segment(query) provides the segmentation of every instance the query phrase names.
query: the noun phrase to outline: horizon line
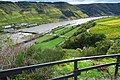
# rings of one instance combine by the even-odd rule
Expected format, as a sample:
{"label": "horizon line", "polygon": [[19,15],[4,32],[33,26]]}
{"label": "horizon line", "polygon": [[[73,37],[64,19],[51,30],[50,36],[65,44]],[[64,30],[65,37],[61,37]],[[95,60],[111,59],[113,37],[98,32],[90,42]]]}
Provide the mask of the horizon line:
{"label": "horizon line", "polygon": [[[71,2],[59,1],[52,2],[51,0],[51,2],[49,1],[50,2],[44,1],[41,2],[46,3],[58,3],[56,2],[60,3],[58,2],[63,2],[75,5],[80,4],[95,4],[108,3],[120,3],[120,2],[89,2],[91,3],[87,2]],[[0,1],[1,2],[37,2],[35,3],[39,2],[38,3],[42,1]]]}

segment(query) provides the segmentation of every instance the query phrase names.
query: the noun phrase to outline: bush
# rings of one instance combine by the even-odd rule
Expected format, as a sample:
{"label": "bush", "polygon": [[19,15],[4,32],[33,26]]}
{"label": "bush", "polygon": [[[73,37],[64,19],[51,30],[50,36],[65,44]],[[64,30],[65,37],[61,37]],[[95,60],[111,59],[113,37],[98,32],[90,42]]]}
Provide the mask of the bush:
{"label": "bush", "polygon": [[84,47],[82,53],[81,51],[81,56],[85,57],[84,56],[86,57],[87,56],[96,56],[97,54],[97,49],[93,47]]}
{"label": "bush", "polygon": [[31,47],[32,48],[25,50],[27,51],[22,52],[17,55],[16,60],[17,66],[21,66],[34,64],[41,63],[50,62],[60,60],[64,58],[65,52],[60,48],[46,49],[42,50],[41,48],[37,48]]}
{"label": "bush", "polygon": [[65,42],[62,46],[63,48],[72,49],[80,48],[92,46],[95,46],[95,43],[104,39],[105,38],[106,38],[104,34],[97,34],[87,33],[83,33],[79,35],[75,37],[75,36],[66,41]]}
{"label": "bush", "polygon": [[55,67],[46,67],[42,68],[36,69],[33,71],[23,71],[22,74],[12,77],[11,78],[10,80],[47,80],[53,77],[54,73],[54,70],[57,68]]}
{"label": "bush", "polygon": [[102,55],[106,55],[107,53],[107,52],[112,45],[114,43],[110,40],[103,40],[99,42],[96,42],[96,46],[98,54]]}
{"label": "bush", "polygon": [[[65,55],[65,51],[64,51],[60,48],[46,49],[42,50],[41,48],[37,48],[37,49],[33,47],[31,47],[31,48],[25,51],[18,54],[16,60],[17,67],[18,66],[24,66],[28,65],[37,64],[49,62],[51,62],[63,59]],[[54,72],[55,66],[53,67],[46,67],[34,70],[35,71],[30,72],[28,71],[23,74],[20,75],[16,77],[14,77],[14,79],[17,78],[19,80],[20,78],[24,78],[26,80],[46,80],[52,77]],[[19,77],[20,76],[22,77]]]}
{"label": "bush", "polygon": [[115,40],[115,41],[108,51],[107,54],[116,54],[120,53],[120,40],[118,39],[119,40]]}
{"label": "bush", "polygon": [[109,40],[103,40],[95,43],[96,46],[94,47],[83,47],[83,49],[81,53],[80,51],[81,55],[82,56],[93,56],[102,55],[106,55],[108,50],[112,45],[112,42]]}
{"label": "bush", "polygon": [[82,33],[87,31],[87,29],[88,29],[95,26],[96,24],[96,22],[92,20],[93,21],[90,21],[86,23],[79,25],[75,26],[77,27],[80,26],[80,27],[77,32],[74,33],[73,36],[76,36]]}

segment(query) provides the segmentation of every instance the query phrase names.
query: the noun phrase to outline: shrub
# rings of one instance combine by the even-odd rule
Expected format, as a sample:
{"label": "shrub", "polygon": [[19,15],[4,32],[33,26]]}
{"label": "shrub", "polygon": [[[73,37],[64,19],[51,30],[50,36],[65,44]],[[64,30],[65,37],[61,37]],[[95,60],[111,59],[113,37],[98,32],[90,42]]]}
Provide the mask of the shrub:
{"label": "shrub", "polygon": [[98,54],[103,55],[105,55],[111,46],[112,46],[113,42],[110,40],[101,40],[103,41],[96,42],[96,45],[95,43],[97,50]]}
{"label": "shrub", "polygon": [[102,55],[106,55],[106,54],[108,50],[112,44],[113,43],[109,40],[103,40],[95,43],[96,46],[94,47],[83,47],[83,49],[81,53],[80,51],[81,55],[82,56],[91,56]]}
{"label": "shrub", "polygon": [[20,66],[27,65],[40,63],[49,62],[56,61],[62,59],[64,57],[65,53],[61,48],[46,49],[41,50],[43,49],[39,48],[36,48],[32,47],[29,49],[28,49],[25,51],[18,54],[16,60],[17,66]]}
{"label": "shrub", "polygon": [[82,53],[81,51],[81,56],[96,56],[97,54],[97,49],[93,47],[84,47]]}
{"label": "shrub", "polygon": [[95,26],[96,24],[97,23],[93,20],[91,21],[90,21],[86,23],[79,25],[75,26],[77,27],[80,26],[80,27],[77,32],[74,33],[73,36],[76,36],[82,33],[87,31],[87,29],[88,29]]}
{"label": "shrub", "polygon": [[75,37],[75,36],[71,38],[66,41],[65,42],[62,46],[64,48],[70,49],[68,48],[73,49],[80,48],[92,46],[95,46],[95,43],[104,39],[105,37],[105,35],[103,34],[95,34],[87,33],[83,33],[79,35]]}
{"label": "shrub", "polygon": [[115,40],[115,41],[108,51],[107,54],[116,54],[120,53],[120,48],[119,50],[120,46],[120,40],[118,39],[119,40]]}
{"label": "shrub", "polygon": [[[49,62],[55,61],[63,59],[65,55],[65,51],[64,51],[60,48],[46,49],[42,50],[41,48],[37,48],[31,47],[31,48],[25,51],[18,54],[16,60],[17,67],[18,66],[24,66],[33,64],[37,64]],[[18,77],[17,75],[18,80],[19,80],[19,77],[20,76],[21,76],[20,78],[24,78],[26,80],[46,80],[52,77],[54,72],[55,67],[47,67],[43,68],[37,69],[31,72],[28,71],[23,74],[19,75]]]}

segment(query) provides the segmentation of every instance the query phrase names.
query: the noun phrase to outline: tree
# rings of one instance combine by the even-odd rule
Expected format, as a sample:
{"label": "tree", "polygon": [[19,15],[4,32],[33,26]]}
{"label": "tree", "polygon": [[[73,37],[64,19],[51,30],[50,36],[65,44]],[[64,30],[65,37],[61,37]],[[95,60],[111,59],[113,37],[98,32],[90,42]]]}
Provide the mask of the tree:
{"label": "tree", "polygon": [[104,34],[94,34],[85,32],[85,33],[80,34],[77,36],[75,36],[66,41],[65,42],[62,46],[64,48],[69,48],[73,49],[86,47],[93,46],[95,46],[95,43],[104,39],[105,38],[106,38]]}

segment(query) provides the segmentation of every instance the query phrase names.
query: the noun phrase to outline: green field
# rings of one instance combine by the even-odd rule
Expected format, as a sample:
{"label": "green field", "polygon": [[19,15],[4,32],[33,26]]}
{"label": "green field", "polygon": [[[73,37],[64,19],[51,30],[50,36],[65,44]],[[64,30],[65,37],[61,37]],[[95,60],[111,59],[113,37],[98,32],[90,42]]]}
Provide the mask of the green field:
{"label": "green field", "polygon": [[[99,80],[99,78],[104,77],[109,77],[110,75],[114,75],[114,71],[113,73],[114,69],[115,66],[111,66],[107,68],[109,68],[109,71],[108,69],[109,72],[106,71],[102,72],[103,71],[99,71],[99,69],[95,69],[87,71],[80,73],[82,74],[78,76],[78,79],[81,80],[83,78],[87,78],[82,80],[94,80],[91,78],[96,78],[96,80]],[[115,61],[116,60],[111,58],[109,59],[101,59],[99,62],[94,60],[82,61],[78,62],[78,68],[86,68],[92,66],[94,65],[92,64],[101,64],[110,63]],[[55,72],[56,74],[55,73],[56,77],[58,76],[65,75],[66,73],[70,73],[73,69],[74,68],[74,64],[72,63],[67,63],[66,65],[65,63],[63,67],[63,65],[59,65],[59,67],[57,67],[57,71]],[[92,79],[89,79],[90,78]]]}
{"label": "green field", "polygon": [[120,18],[118,17],[109,17],[111,18],[107,18],[101,19],[96,21],[97,25],[94,27],[90,29],[91,34],[92,33],[96,33],[99,34],[100,33],[105,34],[107,38],[119,38],[120,36]]}
{"label": "green field", "polygon": [[[67,38],[71,37],[80,27],[77,27],[75,26],[73,27],[72,25],[71,27],[64,26],[64,28],[59,28],[59,29],[53,30],[54,32],[52,33],[53,35],[50,35],[48,34],[40,38],[40,39],[37,41],[35,47],[38,48],[40,47],[40,48],[44,48],[45,49],[45,48],[52,48],[60,44],[60,43],[64,42]],[[60,35],[57,38],[54,38],[55,36],[53,36],[53,35]],[[63,27],[62,25],[61,27]],[[46,41],[47,40],[47,42]],[[62,34],[62,35],[61,35]],[[53,39],[52,39],[53,38]]]}
{"label": "green field", "polygon": [[57,38],[53,40],[51,40],[47,42],[40,43],[35,45],[36,48],[40,48],[38,47],[43,48],[52,48],[56,46],[60,43],[66,39],[64,37],[60,37],[58,38]]}
{"label": "green field", "polygon": [[70,37],[80,28],[78,27],[70,31],[65,34],[64,35],[64,36],[69,37]]}
{"label": "green field", "polygon": [[53,36],[51,35],[46,35],[42,37],[35,43],[39,44],[37,43],[42,43],[44,41],[48,39],[53,38]]}

